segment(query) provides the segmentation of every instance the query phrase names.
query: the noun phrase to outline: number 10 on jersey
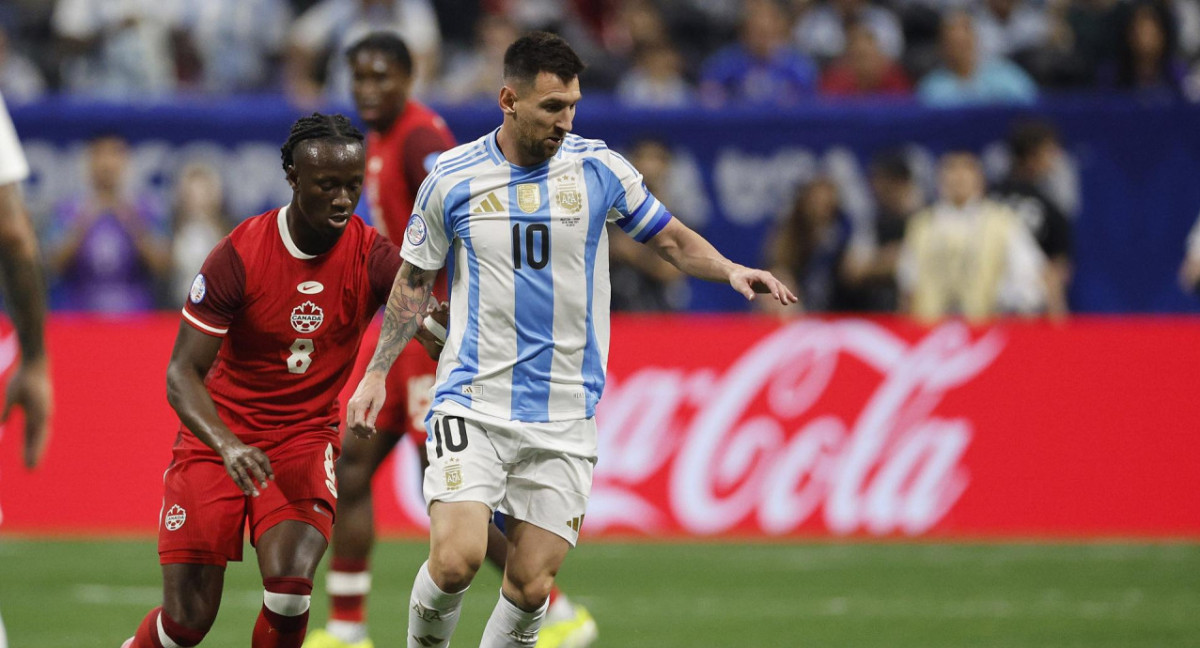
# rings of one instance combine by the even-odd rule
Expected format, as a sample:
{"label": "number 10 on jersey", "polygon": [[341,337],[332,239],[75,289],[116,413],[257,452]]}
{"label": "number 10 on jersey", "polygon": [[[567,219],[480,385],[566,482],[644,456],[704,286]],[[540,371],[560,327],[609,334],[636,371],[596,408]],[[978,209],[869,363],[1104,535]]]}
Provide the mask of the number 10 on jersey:
{"label": "number 10 on jersey", "polygon": [[524,235],[522,236],[522,227],[520,223],[512,225],[512,234],[513,260],[515,269],[521,269],[523,257],[530,268],[537,270],[544,268],[548,263],[550,250],[549,229],[547,225],[539,223],[531,224],[524,228]]}

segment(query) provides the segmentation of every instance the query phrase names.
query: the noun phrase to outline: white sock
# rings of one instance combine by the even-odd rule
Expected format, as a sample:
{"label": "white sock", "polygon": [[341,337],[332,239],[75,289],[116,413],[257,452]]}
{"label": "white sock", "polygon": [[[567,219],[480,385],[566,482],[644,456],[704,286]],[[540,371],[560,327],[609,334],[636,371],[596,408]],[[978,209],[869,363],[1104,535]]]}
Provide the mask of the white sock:
{"label": "white sock", "polygon": [[2,618],[0,618],[0,648],[7,648],[7,643],[6,634]]}
{"label": "white sock", "polygon": [[455,593],[446,593],[437,586],[428,572],[428,560],[419,569],[415,580],[410,601],[408,635],[408,648],[438,648],[447,646],[459,619],[460,606],[466,589]]}
{"label": "white sock", "polygon": [[548,600],[535,612],[527,612],[519,608],[506,598],[502,593],[485,628],[479,648],[533,648],[537,642],[538,635],[548,606]]}
{"label": "white sock", "polygon": [[357,643],[366,639],[368,635],[366,624],[362,623],[331,619],[326,622],[325,630],[338,639],[346,643],[351,644]]}

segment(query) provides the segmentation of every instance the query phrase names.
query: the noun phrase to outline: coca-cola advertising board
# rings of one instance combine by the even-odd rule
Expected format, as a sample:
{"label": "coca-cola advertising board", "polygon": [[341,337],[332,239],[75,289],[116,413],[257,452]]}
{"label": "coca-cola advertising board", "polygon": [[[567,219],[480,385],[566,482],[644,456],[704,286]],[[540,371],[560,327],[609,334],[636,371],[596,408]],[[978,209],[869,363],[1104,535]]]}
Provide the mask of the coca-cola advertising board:
{"label": "coca-cola advertising board", "polygon": [[[677,316],[616,316],[614,320],[608,384],[599,411],[599,458],[584,533],[596,536],[677,537],[1200,537],[1200,399],[1195,396],[1200,360],[1200,319],[1078,318],[1066,324],[1012,321],[974,329],[956,321],[925,328],[897,320]],[[5,517],[1,532],[150,533],[158,521],[162,475],[179,424],[165,401],[165,368],[179,319],[168,314],[116,320],[77,316],[55,316],[49,330],[56,394],[54,435],[43,467],[30,473],[20,465],[18,416],[5,425],[0,446],[0,499]],[[375,482],[379,527],[391,534],[420,535],[426,525],[413,446],[404,442]],[[15,358],[15,338],[7,331],[0,335],[0,369],[7,373]]]}

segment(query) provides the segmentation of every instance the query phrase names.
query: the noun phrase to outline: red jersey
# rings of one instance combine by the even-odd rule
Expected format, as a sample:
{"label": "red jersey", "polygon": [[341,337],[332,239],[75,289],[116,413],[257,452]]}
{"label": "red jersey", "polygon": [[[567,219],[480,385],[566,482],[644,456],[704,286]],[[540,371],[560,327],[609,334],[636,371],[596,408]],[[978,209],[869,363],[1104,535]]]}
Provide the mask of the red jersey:
{"label": "red jersey", "polygon": [[[363,333],[376,312],[387,299],[401,262],[398,248],[354,215],[333,249],[314,257],[299,250],[289,234],[285,207],[252,218],[241,224],[213,249],[195,280],[183,310],[184,320],[201,332],[225,338],[205,383],[222,419],[243,442],[276,443],[303,431],[338,425],[337,396],[353,364]],[[206,447],[192,433],[182,435],[181,446]]]}
{"label": "red jersey", "polygon": [[432,164],[431,157],[455,146],[455,140],[441,117],[420,103],[410,100],[386,133],[369,132],[367,138],[367,160],[365,180],[366,194],[376,226],[398,244],[410,218],[416,195]]}

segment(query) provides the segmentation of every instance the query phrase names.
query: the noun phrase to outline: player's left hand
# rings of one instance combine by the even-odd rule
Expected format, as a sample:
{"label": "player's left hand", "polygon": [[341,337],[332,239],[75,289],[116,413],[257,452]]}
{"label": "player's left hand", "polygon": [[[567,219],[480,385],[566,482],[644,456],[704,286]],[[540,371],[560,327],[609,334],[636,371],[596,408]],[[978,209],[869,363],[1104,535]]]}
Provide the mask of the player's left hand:
{"label": "player's left hand", "polygon": [[730,285],[749,300],[754,300],[757,294],[770,294],[782,305],[790,305],[799,301],[795,294],[768,271],[753,268],[739,267],[730,274]]}
{"label": "player's left hand", "polygon": [[427,308],[426,320],[431,320],[441,327],[440,334],[430,329],[429,325],[423,320],[414,337],[423,347],[431,358],[438,361],[445,342],[445,332],[449,317],[449,303],[444,301]]}
{"label": "player's left hand", "polygon": [[8,384],[3,410],[0,414],[0,423],[6,422],[14,406],[19,407],[23,410],[25,419],[24,440],[24,463],[27,469],[34,469],[40,462],[48,443],[50,431],[49,423],[52,412],[53,391],[49,376],[47,359],[43,359],[32,362],[23,362],[19,365]]}

